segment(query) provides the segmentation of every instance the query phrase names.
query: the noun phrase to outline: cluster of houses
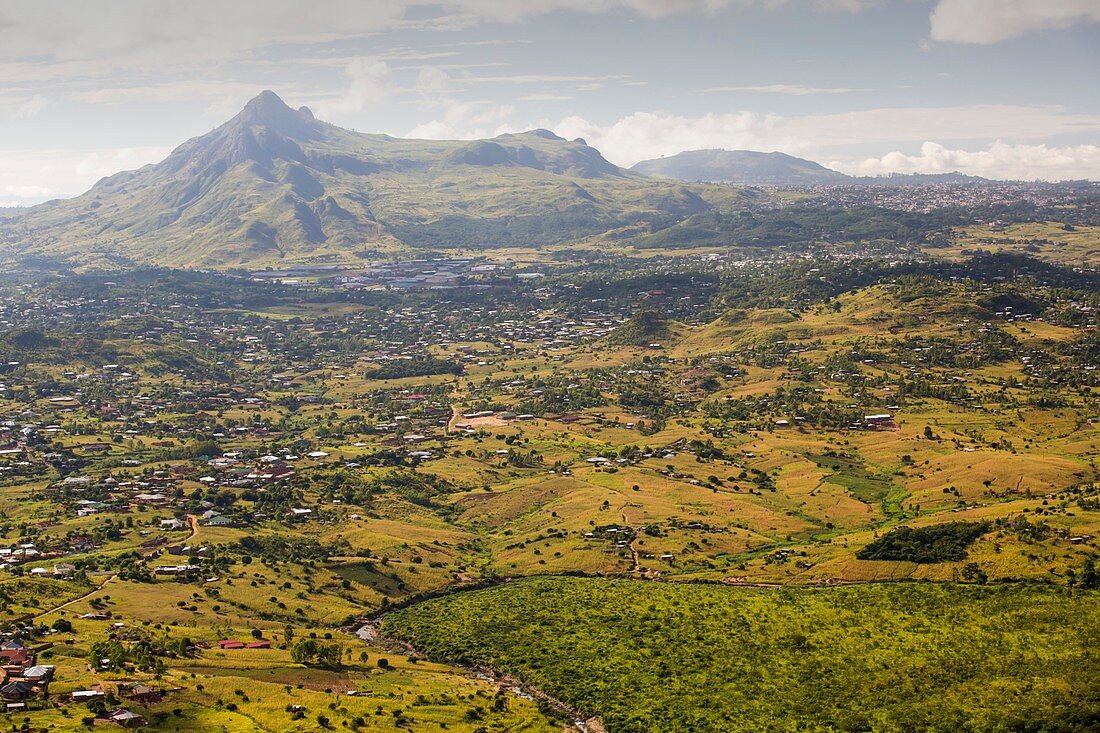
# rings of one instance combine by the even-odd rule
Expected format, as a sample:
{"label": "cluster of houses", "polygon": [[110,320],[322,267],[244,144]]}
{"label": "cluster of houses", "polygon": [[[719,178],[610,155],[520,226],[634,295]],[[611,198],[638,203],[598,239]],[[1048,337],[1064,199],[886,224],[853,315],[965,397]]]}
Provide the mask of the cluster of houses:
{"label": "cluster of houses", "polygon": [[[874,206],[898,211],[925,213],[941,209],[972,208],[987,208],[1001,206],[1015,206],[1023,202],[1040,207],[1054,206],[1074,201],[1073,192],[1057,185],[1040,182],[1013,182],[978,180],[967,180],[921,183],[918,179],[899,185],[886,176],[874,185],[820,185],[796,187],[800,190],[816,194],[830,205],[845,208],[864,206]],[[988,224],[994,228],[1002,226],[1002,222],[992,221]]]}
{"label": "cluster of houses", "polygon": [[[0,699],[6,712],[13,713],[27,710],[29,705],[48,699],[50,683],[54,680],[56,666],[49,664],[42,664],[37,659],[39,652],[49,647],[49,643],[32,646],[18,636],[9,636],[0,641]],[[163,693],[137,682],[119,684],[119,694],[133,704],[145,706],[160,702],[163,698]],[[124,707],[107,712],[103,719],[124,728],[135,728],[147,725],[146,718]],[[102,688],[77,690],[67,695],[67,699],[75,704],[107,699],[107,694]]]}
{"label": "cluster of houses", "polygon": [[36,663],[36,651],[28,646],[20,638],[9,638],[0,643],[0,672],[3,676],[0,682],[0,696],[9,712],[25,709],[28,700],[38,697],[44,697],[48,692],[48,686],[53,677],[55,668],[53,665],[45,665]]}
{"label": "cluster of houses", "polygon": [[259,270],[251,273],[252,280],[264,282],[277,282],[282,285],[313,286],[319,281],[333,284],[343,289],[398,290],[429,289],[448,289],[458,287],[484,287],[486,277],[508,277],[521,281],[530,281],[543,276],[537,272],[514,273],[508,265],[489,262],[484,258],[449,258],[423,258],[394,261],[373,261],[361,266],[351,267],[339,265],[297,265],[288,268]]}
{"label": "cluster of houses", "polygon": [[[141,683],[127,683],[119,685],[119,694],[130,704],[144,706],[152,705],[161,702],[164,698],[164,693]],[[127,729],[134,729],[149,726],[149,721],[143,716],[126,707],[119,707],[107,712],[102,718],[108,722]],[[107,694],[103,689],[84,689],[71,692],[70,699],[75,703],[86,703],[96,700],[106,700]]]}
{"label": "cluster of houses", "polygon": [[[852,423],[849,428],[853,429],[884,430],[895,429],[897,426],[893,412],[884,412],[865,415],[861,421]],[[774,419],[773,426],[776,430],[787,430],[796,425],[806,424],[806,419],[801,416],[794,416],[793,421],[785,418]]]}
{"label": "cluster of houses", "polygon": [[449,288],[467,284],[472,285],[479,284],[480,279],[497,271],[501,266],[480,260],[460,258],[437,258],[400,261],[375,261],[360,269],[339,273],[333,277],[340,287],[352,289],[365,288],[403,290],[426,288]]}

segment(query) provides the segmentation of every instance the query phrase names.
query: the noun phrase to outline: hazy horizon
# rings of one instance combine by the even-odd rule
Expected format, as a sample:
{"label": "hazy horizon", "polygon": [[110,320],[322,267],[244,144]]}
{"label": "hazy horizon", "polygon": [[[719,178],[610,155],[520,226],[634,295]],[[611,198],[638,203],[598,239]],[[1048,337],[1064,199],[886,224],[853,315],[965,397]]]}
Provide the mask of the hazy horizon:
{"label": "hazy horizon", "polygon": [[[884,171],[871,174],[870,175],[857,172],[850,174],[856,176],[861,176],[865,178],[886,178],[898,175],[910,175],[914,174],[923,175],[928,175],[956,173],[961,173],[963,172],[955,168],[950,170],[938,170],[927,173],[920,171],[911,172],[899,171]],[[86,191],[78,191],[70,193],[61,193],[39,201],[23,202],[0,202],[0,208],[25,208],[49,201],[54,200],[60,200],[72,198],[82,195]],[[659,155],[656,159],[673,157],[677,155],[681,152],[704,152],[710,150],[719,150],[728,151],[731,149],[717,148],[700,148]],[[768,154],[773,153],[781,153],[786,154],[786,151],[778,150],[761,150],[747,151],[737,150],[736,152],[752,152]],[[154,165],[162,161],[168,154],[167,151],[163,157],[150,161],[143,165]],[[108,177],[116,173],[131,170],[136,170],[136,168],[131,169],[121,169],[109,173],[104,177]],[[1032,182],[1026,179],[1000,179],[990,176],[991,180],[1017,180],[1025,182]],[[517,131],[518,132],[530,132],[536,130],[546,128],[530,128],[529,130]],[[811,161],[825,166],[828,167],[827,162],[817,161]],[[1037,181],[1042,181],[1043,179],[1036,178],[1030,180]],[[624,168],[630,168],[630,165],[623,165]],[[434,138],[420,138],[426,140],[431,140]]]}
{"label": "hazy horizon", "polygon": [[176,146],[221,124],[261,89],[272,89],[294,106],[309,105],[319,118],[357,131],[437,139],[472,139],[543,127],[570,139],[581,136],[619,166],[699,148],[782,151],[852,175],[959,172],[998,179],[1100,179],[1100,94],[1084,80],[1098,72],[1100,4],[1089,0],[994,2],[990,0],[919,0],[903,3],[868,0],[605,0],[593,3],[553,0],[522,4],[484,0],[425,2],[323,0],[301,9],[294,2],[187,3],[93,0],[79,5],[15,0],[0,10],[0,206],[78,195],[103,176],[161,160]]}

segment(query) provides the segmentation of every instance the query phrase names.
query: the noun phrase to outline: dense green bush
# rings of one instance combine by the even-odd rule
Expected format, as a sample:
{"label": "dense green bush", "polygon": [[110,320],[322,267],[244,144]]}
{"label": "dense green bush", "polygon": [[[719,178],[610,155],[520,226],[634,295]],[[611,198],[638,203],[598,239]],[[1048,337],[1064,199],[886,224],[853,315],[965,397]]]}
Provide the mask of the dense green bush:
{"label": "dense green bush", "polygon": [[408,641],[431,659],[486,664],[518,677],[590,715],[599,715],[610,733],[727,733],[779,731],[1085,732],[1100,727],[1100,669],[1094,653],[1100,640],[1100,595],[1044,586],[978,586],[935,584],[865,585],[823,589],[762,589],[598,579],[540,578],[434,599],[388,615],[383,630]]}
{"label": "dense green bush", "polygon": [[966,549],[979,537],[990,530],[990,524],[983,522],[954,522],[924,527],[900,527],[878,538],[857,553],[857,558],[867,560],[910,561],[920,563],[932,563],[963,560],[966,556]]}
{"label": "dense green bush", "polygon": [[398,359],[385,362],[372,372],[371,376],[376,379],[392,379],[429,376],[441,374],[462,374],[463,368],[461,364],[450,360],[437,358],[428,354],[424,354],[410,359]]}

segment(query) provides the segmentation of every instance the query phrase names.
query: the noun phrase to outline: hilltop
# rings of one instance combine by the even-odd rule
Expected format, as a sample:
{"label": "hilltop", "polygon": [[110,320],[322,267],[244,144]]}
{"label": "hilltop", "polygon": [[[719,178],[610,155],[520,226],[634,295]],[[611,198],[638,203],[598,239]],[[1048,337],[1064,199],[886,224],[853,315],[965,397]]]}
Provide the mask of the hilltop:
{"label": "hilltop", "polygon": [[660,313],[652,310],[643,310],[635,314],[607,337],[608,344],[638,346],[647,346],[656,341],[669,338],[673,334],[673,330],[669,320]]}
{"label": "hilltop", "polygon": [[843,182],[851,180],[849,176],[827,168],[817,163],[778,152],[760,152],[744,150],[707,149],[686,151],[671,156],[643,161],[633,166],[630,170],[644,175],[675,180],[732,183],[747,185],[800,185]]}
{"label": "hilltop", "polygon": [[933,185],[988,183],[988,179],[956,172],[933,174],[904,174],[896,173],[880,176],[851,176],[826,167],[813,161],[778,152],[762,152],[742,150],[705,149],[685,151],[670,156],[642,161],[631,167],[632,172],[657,178],[688,182],[722,183],[753,186],[851,185],[870,186]]}
{"label": "hilltop", "polygon": [[737,196],[735,192],[654,181],[615,166],[582,140],[568,141],[544,129],[474,141],[411,140],[356,132],[317,120],[308,108],[293,109],[267,90],[250,101],[238,115],[212,131],[183,143],[160,163],[106,177],[79,198],[46,202],[0,222],[0,240],[9,244],[9,254],[51,258],[73,264],[92,263],[119,266],[150,264],[178,267],[219,267],[269,265],[310,261],[351,261],[401,249],[537,246],[572,242],[612,232],[618,237],[661,230]]}

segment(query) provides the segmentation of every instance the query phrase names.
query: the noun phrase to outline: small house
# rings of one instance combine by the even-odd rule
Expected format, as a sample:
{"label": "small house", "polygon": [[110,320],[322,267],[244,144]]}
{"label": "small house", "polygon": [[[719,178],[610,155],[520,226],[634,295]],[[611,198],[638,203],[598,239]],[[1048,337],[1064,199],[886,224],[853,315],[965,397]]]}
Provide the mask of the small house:
{"label": "small house", "polygon": [[35,687],[31,682],[15,680],[0,686],[0,697],[7,701],[23,701],[33,696],[35,692]]}
{"label": "small house", "polygon": [[26,651],[22,649],[4,649],[0,651],[0,663],[5,665],[20,666],[22,667],[30,664],[32,660],[30,654]]}
{"label": "small house", "polygon": [[121,708],[109,714],[108,719],[111,722],[124,728],[132,729],[146,726],[148,723],[142,716],[127,709]]}
{"label": "small house", "polygon": [[141,705],[148,705],[157,703],[163,700],[163,695],[157,690],[141,684],[135,684],[125,693],[125,697]]}
{"label": "small house", "polygon": [[32,682],[48,682],[52,677],[55,669],[54,665],[34,665],[23,670],[22,677],[26,680]]}
{"label": "small house", "polygon": [[92,699],[96,699],[105,697],[105,692],[98,690],[76,690],[71,693],[71,699],[75,702],[85,702]]}

